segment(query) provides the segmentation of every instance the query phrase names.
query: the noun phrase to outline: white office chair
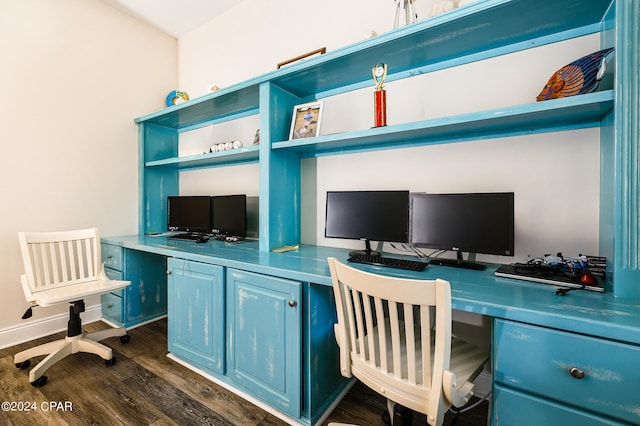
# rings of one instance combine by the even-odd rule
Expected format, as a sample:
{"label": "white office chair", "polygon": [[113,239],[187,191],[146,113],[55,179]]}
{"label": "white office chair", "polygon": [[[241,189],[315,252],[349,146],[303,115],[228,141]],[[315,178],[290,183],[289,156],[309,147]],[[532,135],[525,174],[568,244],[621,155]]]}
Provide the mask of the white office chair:
{"label": "white office chair", "polygon": [[110,348],[98,342],[106,338],[118,336],[124,344],[130,340],[124,328],[109,329],[89,334],[83,333],[80,315],[84,310],[84,297],[111,292],[130,285],[129,281],[110,280],[105,276],[101,260],[100,239],[96,228],[63,232],[31,233],[22,232],[18,234],[25,272],[20,278],[27,302],[31,305],[23,317],[25,319],[30,317],[34,306],[48,306],[60,303],[71,303],[67,335],[64,339],[47,343],[21,352],[14,356],[14,362],[17,368],[26,369],[30,364],[30,358],[43,355],[48,355],[29,372],[29,381],[35,387],[43,386],[48,379],[43,373],[55,363],[69,355],[79,352],[85,352],[97,354],[105,360],[107,366],[115,364],[116,360]]}
{"label": "white office chair", "polygon": [[393,420],[393,403],[427,415],[429,425],[441,425],[446,411],[452,406],[461,407],[470,399],[474,386],[472,382],[481,371],[489,356],[488,352],[451,336],[451,292],[449,282],[440,279],[432,280],[415,280],[389,277],[365,272],[340,263],[334,258],[328,258],[336,303],[338,323],[333,327],[340,350],[340,362],[341,374],[346,377],[354,376],[371,388],[387,398],[390,415]]}

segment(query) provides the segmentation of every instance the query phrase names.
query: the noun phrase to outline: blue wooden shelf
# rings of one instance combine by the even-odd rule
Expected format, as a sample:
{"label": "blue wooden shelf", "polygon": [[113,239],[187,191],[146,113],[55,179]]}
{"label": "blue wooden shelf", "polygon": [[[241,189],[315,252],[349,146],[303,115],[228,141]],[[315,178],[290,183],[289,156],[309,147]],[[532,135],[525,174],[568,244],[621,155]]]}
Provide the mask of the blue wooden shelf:
{"label": "blue wooden shelf", "polygon": [[602,117],[613,109],[614,94],[612,90],[548,101],[434,119],[351,132],[318,136],[314,138],[277,142],[273,144],[272,149],[284,149],[296,152],[306,157],[365,150],[423,145],[546,132],[600,126]]}
{"label": "blue wooden shelf", "polygon": [[260,86],[265,83],[271,83],[302,99],[310,98],[348,91],[363,85],[372,85],[371,69],[376,63],[385,62],[389,66],[387,82],[406,77],[425,67],[431,70],[441,67],[457,65],[532,47],[541,44],[601,31],[603,18],[610,4],[610,0],[571,1],[563,0],[541,2],[532,0],[482,0],[450,12],[341,48],[265,74],[249,80],[136,119],[136,123],[145,122],[179,130],[207,124],[213,119],[233,119],[259,108]]}
{"label": "blue wooden shelf", "polygon": [[250,115],[256,114],[259,108],[259,85],[254,81],[249,81],[223,89],[183,103],[173,106],[133,120],[137,123],[149,123],[177,130],[185,130],[212,123],[212,120],[221,121],[235,119]]}
{"label": "blue wooden shelf", "polygon": [[180,157],[176,157],[146,162],[144,167],[171,167],[183,170],[195,168],[235,165],[253,163],[259,162],[259,146],[255,145],[216,153],[207,153]]}

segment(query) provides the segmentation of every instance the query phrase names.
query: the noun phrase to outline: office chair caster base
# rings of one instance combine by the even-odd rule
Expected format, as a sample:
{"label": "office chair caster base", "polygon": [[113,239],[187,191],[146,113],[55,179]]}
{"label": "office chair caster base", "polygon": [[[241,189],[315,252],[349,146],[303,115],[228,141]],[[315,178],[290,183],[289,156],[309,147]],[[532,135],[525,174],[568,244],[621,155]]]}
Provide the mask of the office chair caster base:
{"label": "office chair caster base", "polygon": [[115,356],[109,360],[105,360],[105,363],[107,367],[115,365],[117,360]]}
{"label": "office chair caster base", "polygon": [[42,376],[30,383],[33,387],[40,387],[44,386],[47,382],[47,376]]}
{"label": "office chair caster base", "polygon": [[126,344],[129,343],[130,339],[130,335],[122,335],[124,336],[120,336],[120,340],[122,344]]}
{"label": "office chair caster base", "polygon": [[16,368],[21,369],[26,369],[30,366],[31,362],[30,360],[28,360],[18,363],[15,364]]}

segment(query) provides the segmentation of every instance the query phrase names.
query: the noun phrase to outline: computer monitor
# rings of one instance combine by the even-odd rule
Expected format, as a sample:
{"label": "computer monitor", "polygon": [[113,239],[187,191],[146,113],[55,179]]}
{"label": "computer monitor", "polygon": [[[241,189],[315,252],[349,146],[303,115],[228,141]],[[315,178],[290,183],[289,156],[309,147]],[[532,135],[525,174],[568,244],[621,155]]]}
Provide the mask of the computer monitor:
{"label": "computer monitor", "polygon": [[211,232],[217,235],[244,238],[247,232],[246,195],[238,195],[216,196],[211,197],[212,221],[212,227]]}
{"label": "computer monitor", "polygon": [[410,209],[410,245],[419,248],[430,248],[457,252],[457,260],[432,258],[429,263],[476,269],[484,269],[482,264],[463,260],[461,252],[477,253],[506,256],[514,256],[514,192],[502,192],[498,193],[422,194],[411,194]]}
{"label": "computer monitor", "polygon": [[327,192],[326,205],[325,238],[357,239],[365,241],[365,251],[352,251],[350,255],[361,254],[380,254],[371,250],[370,241],[395,242],[408,242],[408,227],[409,191],[331,191]]}
{"label": "computer monitor", "polygon": [[211,205],[210,196],[169,196],[167,199],[167,225],[169,231],[183,231],[189,233],[206,233],[210,232],[211,226]]}

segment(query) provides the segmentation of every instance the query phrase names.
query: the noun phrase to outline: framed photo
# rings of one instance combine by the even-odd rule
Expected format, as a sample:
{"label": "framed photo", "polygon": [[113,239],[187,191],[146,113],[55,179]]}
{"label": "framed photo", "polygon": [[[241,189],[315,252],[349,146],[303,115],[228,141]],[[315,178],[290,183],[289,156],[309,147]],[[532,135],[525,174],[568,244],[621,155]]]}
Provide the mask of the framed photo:
{"label": "framed photo", "polygon": [[317,101],[315,102],[298,105],[294,107],[289,139],[292,140],[319,136],[322,113],[323,101]]}

